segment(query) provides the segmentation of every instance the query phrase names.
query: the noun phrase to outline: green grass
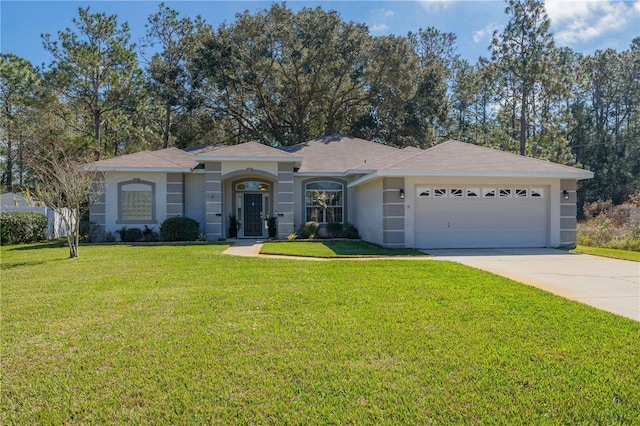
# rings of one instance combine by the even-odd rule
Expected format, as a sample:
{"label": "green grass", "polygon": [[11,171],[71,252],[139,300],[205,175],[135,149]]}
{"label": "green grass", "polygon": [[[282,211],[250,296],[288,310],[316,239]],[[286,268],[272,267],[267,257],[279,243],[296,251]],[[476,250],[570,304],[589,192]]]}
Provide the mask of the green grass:
{"label": "green grass", "polygon": [[614,249],[603,248],[584,246],[578,245],[573,251],[577,252],[619,259],[635,261],[640,262],[640,252],[634,251]]}
{"label": "green grass", "polygon": [[354,257],[382,257],[405,256],[428,256],[419,250],[411,249],[394,249],[386,248],[370,243],[363,241],[346,241],[339,241],[287,242],[265,243],[260,252],[264,254],[327,258]]}
{"label": "green grass", "polygon": [[79,259],[69,260],[67,248],[20,246],[0,249],[2,289],[0,424],[479,424],[640,424],[640,324],[500,277],[444,261],[402,261],[386,260],[327,262],[237,257],[220,254],[224,246],[81,246]]}

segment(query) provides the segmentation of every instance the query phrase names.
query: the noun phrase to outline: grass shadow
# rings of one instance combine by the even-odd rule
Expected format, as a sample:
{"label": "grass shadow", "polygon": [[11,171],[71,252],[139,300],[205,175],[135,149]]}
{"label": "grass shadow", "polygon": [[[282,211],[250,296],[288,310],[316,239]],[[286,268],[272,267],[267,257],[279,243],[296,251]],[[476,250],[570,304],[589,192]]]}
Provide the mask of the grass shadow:
{"label": "grass shadow", "polygon": [[26,244],[22,244],[14,247],[10,246],[6,246],[5,250],[10,251],[14,251],[12,250],[18,251],[35,250],[51,248],[62,248],[66,243],[66,239],[60,239],[53,241],[49,241],[42,243]]}
{"label": "grass shadow", "polygon": [[387,257],[402,256],[427,256],[423,253],[414,249],[401,249],[387,248],[363,241],[327,241],[320,244],[322,244],[339,256],[352,256],[356,257],[365,256],[383,256]]}

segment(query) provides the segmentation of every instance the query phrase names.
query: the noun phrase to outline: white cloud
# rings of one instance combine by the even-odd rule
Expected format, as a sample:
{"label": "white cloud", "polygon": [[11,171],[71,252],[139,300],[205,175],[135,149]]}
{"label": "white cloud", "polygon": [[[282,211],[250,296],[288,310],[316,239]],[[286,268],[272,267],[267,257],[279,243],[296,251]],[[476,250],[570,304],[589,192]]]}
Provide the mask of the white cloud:
{"label": "white cloud", "polygon": [[419,2],[426,10],[431,11],[435,10],[446,9],[449,5],[453,3],[457,0],[419,0]]}
{"label": "white cloud", "polygon": [[568,45],[578,42],[585,42],[615,31],[621,30],[630,25],[636,25],[640,16],[640,0],[637,0],[633,3],[615,0],[546,0],[545,4],[547,12],[551,21],[555,39],[559,44]]}
{"label": "white cloud", "polygon": [[485,27],[473,33],[473,39],[475,43],[480,43],[489,40],[492,36],[495,31],[501,29],[503,25],[499,25],[495,23],[491,23]]}
{"label": "white cloud", "polygon": [[373,24],[372,26],[371,24],[370,31],[373,33],[378,33],[386,31],[389,28],[388,25],[384,24]]}

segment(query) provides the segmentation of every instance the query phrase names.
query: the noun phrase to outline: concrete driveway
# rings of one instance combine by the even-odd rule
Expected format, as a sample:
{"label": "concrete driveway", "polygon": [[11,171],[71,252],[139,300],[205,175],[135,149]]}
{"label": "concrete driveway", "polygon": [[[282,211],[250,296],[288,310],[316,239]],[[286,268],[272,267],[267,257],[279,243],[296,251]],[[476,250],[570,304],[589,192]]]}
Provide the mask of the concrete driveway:
{"label": "concrete driveway", "polygon": [[449,260],[487,271],[531,285],[572,300],[578,301],[600,309],[640,321],[640,263],[636,262],[612,259],[551,249],[467,249],[463,250],[424,250],[438,259]]}

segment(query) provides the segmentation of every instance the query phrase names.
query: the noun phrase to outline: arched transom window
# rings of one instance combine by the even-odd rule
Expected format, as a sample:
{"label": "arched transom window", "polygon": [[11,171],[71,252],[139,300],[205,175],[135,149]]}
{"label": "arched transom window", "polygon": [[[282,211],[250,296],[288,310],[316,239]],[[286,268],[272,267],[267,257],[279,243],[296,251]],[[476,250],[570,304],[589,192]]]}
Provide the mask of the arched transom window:
{"label": "arched transom window", "polygon": [[343,196],[344,189],[341,183],[329,181],[317,181],[305,184],[305,199],[306,221],[312,221],[320,223],[343,222],[344,197]]}
{"label": "arched transom window", "polygon": [[270,184],[265,182],[259,181],[247,181],[236,184],[236,191],[256,191],[265,192],[270,190]]}

